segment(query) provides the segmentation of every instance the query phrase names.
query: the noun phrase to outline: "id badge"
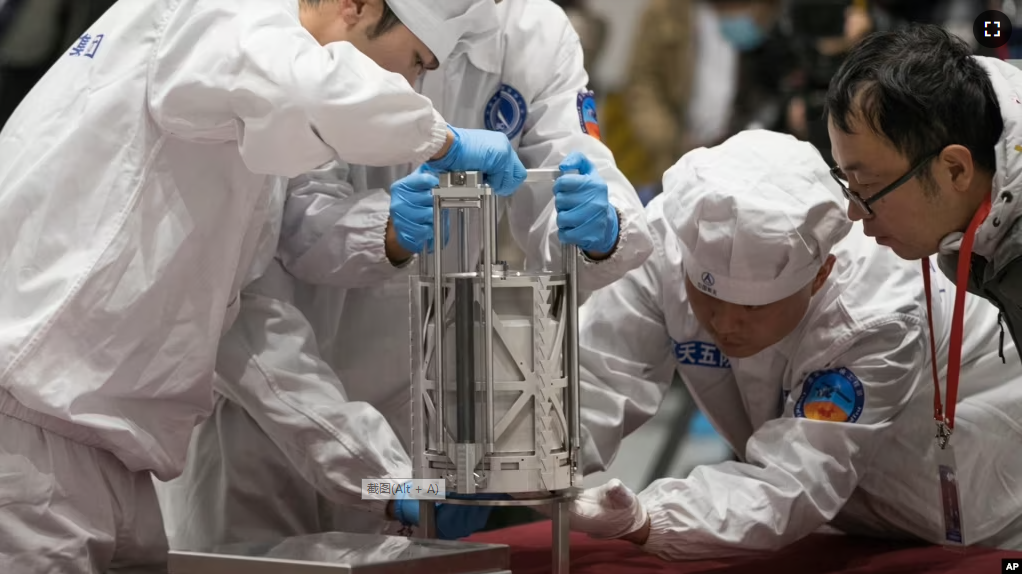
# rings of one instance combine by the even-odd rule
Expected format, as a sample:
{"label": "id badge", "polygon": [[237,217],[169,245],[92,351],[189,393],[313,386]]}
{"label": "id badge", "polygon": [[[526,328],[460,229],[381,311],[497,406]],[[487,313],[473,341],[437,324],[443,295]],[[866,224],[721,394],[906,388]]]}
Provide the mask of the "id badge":
{"label": "id badge", "polygon": [[944,533],[944,544],[950,546],[965,546],[965,536],[961,511],[961,501],[959,484],[957,479],[955,459],[952,448],[950,443],[943,448],[937,448],[938,470],[943,517]]}

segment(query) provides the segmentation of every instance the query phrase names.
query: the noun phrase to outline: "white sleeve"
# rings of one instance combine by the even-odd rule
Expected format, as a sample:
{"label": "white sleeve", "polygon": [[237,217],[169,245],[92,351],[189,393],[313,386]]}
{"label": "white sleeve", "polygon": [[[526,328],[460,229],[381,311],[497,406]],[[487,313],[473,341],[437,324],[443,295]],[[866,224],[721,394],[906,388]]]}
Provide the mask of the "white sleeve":
{"label": "white sleeve", "polygon": [[361,481],[367,478],[400,479],[411,477],[411,461],[388,422],[375,408],[365,402],[350,402],[331,368],[319,356],[316,339],[305,317],[289,303],[292,284],[281,267],[275,263],[262,278],[248,287],[242,294],[240,316],[221,341],[217,358],[216,390],[245,409],[303,477],[320,493],[332,502],[373,508],[383,512],[386,501],[363,501]]}
{"label": "white sleeve", "polygon": [[852,496],[878,447],[883,448],[889,427],[911,399],[919,370],[919,358],[926,355],[924,335],[916,318],[900,315],[864,332],[853,341],[839,340],[840,349],[821,349],[820,357],[835,357],[820,369],[846,368],[862,386],[862,411],[851,423],[813,420],[793,414],[804,392],[815,388],[804,380],[795,383],[785,405],[783,416],[761,425],[746,444],[744,463],[732,462],[699,467],[686,479],[666,478],[656,481],[638,496],[650,515],[650,534],[644,549],[667,560],[690,560],[778,550],[802,538],[833,519]]}
{"label": "white sleeve", "polygon": [[660,304],[659,284],[656,263],[659,257],[656,252],[644,265],[613,284],[593,293],[580,310],[580,360],[581,456],[583,473],[588,474],[607,469],[615,457],[622,440],[656,414],[672,382],[674,369],[671,343]]}
{"label": "white sleeve", "polygon": [[[597,262],[586,260],[580,267],[579,286],[583,291],[592,291],[608,285],[642,264],[652,251],[652,243],[642,204],[634,188],[616,166],[612,152],[599,140],[582,131],[578,109],[578,96],[587,90],[588,77],[583,65],[583,52],[577,35],[566,18],[560,41],[549,53],[542,56],[554,66],[546,75],[550,80],[530,107],[518,151],[521,160],[526,168],[555,168],[573,151],[583,152],[593,163],[608,185],[610,202],[619,214],[619,241],[614,253],[607,259]],[[562,248],[558,239],[557,216],[550,184],[524,185],[510,198],[509,211],[510,229],[516,241],[522,248],[531,267],[538,268],[542,262],[549,262],[555,268],[561,268]]]}
{"label": "white sleeve", "polygon": [[154,120],[176,138],[215,143],[236,141],[246,166],[254,173],[294,177],[322,165],[337,156],[351,163],[384,166],[427,161],[444,145],[447,127],[428,99],[416,93],[402,76],[385,71],[347,42],[321,46],[279,2],[256,1],[244,3],[198,0],[175,11],[166,27],[149,70],[149,106]]}
{"label": "white sleeve", "polygon": [[306,283],[344,288],[360,288],[378,285],[402,272],[403,267],[395,267],[387,257],[385,250],[385,232],[389,215],[390,195],[385,189],[365,189],[365,176],[353,185],[351,166],[342,162],[333,162],[289,181],[288,197],[285,206],[278,254],[287,271]]}

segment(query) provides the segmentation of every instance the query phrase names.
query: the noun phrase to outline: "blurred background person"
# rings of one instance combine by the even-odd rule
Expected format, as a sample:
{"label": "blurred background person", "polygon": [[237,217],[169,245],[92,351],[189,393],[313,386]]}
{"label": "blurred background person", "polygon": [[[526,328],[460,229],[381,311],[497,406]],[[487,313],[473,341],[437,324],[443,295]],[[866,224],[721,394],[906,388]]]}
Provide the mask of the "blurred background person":
{"label": "blurred background person", "polygon": [[660,175],[687,151],[696,147],[711,146],[744,129],[754,127],[790,132],[783,110],[786,96],[783,88],[794,70],[795,59],[778,26],[783,8],[782,0],[653,0],[649,4],[637,32],[626,96],[630,126],[647,159],[646,169],[638,176],[645,180],[636,184],[659,186]]}
{"label": "blurred background person", "polygon": [[608,23],[601,15],[595,12],[585,0],[554,0],[564,11],[580,39],[584,56],[584,66],[590,78],[590,89],[599,92],[603,91],[594,73],[605,47],[608,31]]}

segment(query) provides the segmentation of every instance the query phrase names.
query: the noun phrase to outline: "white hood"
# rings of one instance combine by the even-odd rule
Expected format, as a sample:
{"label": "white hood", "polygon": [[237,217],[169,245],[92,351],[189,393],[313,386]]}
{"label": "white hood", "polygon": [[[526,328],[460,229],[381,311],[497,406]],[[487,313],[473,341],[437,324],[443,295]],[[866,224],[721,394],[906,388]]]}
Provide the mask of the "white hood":
{"label": "white hood", "polygon": [[[991,57],[975,57],[987,72],[991,80],[1004,123],[1003,132],[995,147],[996,169],[992,184],[992,208],[990,214],[980,227],[975,240],[974,252],[991,262],[997,274],[1006,263],[1019,256],[1021,204],[1021,167],[1023,160],[1021,153],[1021,84],[1023,80],[1023,71],[1008,63]],[[956,232],[945,237],[941,244],[941,254],[946,255],[958,251],[963,234]],[[1011,241],[1013,234],[1016,239]]]}
{"label": "white hood", "polygon": [[495,0],[385,0],[404,25],[428,47],[441,64],[457,53],[469,52],[471,47],[477,44],[493,41],[498,36],[499,18]]}
{"label": "white hood", "polygon": [[810,283],[817,274],[835,245],[847,235],[852,225],[847,216],[842,192],[830,175],[828,166],[815,147],[792,136],[764,130],[748,130],[736,134],[718,146],[693,150],[682,157],[663,177],[664,213],[679,238],[685,272],[694,286],[715,298],[739,305],[767,305],[789,297]]}

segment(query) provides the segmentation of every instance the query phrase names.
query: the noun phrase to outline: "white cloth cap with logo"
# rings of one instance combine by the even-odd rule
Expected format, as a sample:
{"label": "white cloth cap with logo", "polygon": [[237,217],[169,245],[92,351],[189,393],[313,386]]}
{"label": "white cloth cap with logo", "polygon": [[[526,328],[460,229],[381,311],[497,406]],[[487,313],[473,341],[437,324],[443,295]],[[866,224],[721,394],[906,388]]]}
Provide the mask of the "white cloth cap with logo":
{"label": "white cloth cap with logo", "polygon": [[429,48],[441,65],[455,52],[467,52],[474,43],[488,41],[497,37],[500,22],[495,0],[386,0],[387,4],[406,27]]}
{"label": "white cloth cap with logo", "polygon": [[704,292],[724,301],[740,305],[765,305],[785,299],[810,284],[835,244],[847,235],[852,225],[845,212],[846,202],[838,185],[830,176],[829,168],[816,148],[791,136],[764,130],[752,130],[738,133],[717,147],[696,149],[682,157],[664,176],[664,214],[680,239],[683,265],[690,281]]}

